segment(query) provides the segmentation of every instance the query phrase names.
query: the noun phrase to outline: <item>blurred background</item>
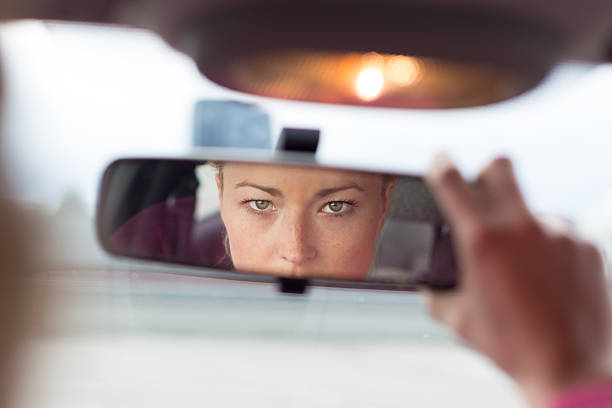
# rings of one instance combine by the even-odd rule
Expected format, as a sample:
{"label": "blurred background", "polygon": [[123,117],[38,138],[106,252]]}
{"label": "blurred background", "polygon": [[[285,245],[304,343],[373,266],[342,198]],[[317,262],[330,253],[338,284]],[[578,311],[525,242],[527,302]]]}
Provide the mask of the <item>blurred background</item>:
{"label": "blurred background", "polygon": [[557,214],[573,222],[578,229],[612,255],[612,117],[609,113],[609,96],[612,92],[612,67],[569,63],[559,66],[541,87],[513,101],[480,108],[433,112],[355,108],[282,101],[243,95],[218,87],[201,76],[192,62],[149,32],[116,27],[27,21],[0,25],[0,43],[5,81],[4,158],[11,185],[10,197],[24,205],[30,216],[35,251],[32,255],[42,271],[33,282],[52,306],[40,310],[41,319],[32,327],[30,344],[23,358],[19,407],[80,407],[189,405],[293,407],[312,406],[425,407],[442,406],[460,400],[467,406],[521,407],[522,403],[511,382],[427,317],[418,294],[316,288],[300,298],[280,294],[271,286],[198,277],[197,272],[110,258],[96,244],[93,219],[98,185],[104,167],[115,158],[125,156],[161,156],[187,154],[194,146],[219,143],[210,130],[215,121],[241,124],[215,130],[228,133],[222,140],[237,140],[252,131],[251,139],[273,146],[282,127],[321,128],[318,158],[324,163],[368,166],[420,174],[437,151],[448,150],[469,177],[499,153],[513,158],[526,198],[534,211]]}

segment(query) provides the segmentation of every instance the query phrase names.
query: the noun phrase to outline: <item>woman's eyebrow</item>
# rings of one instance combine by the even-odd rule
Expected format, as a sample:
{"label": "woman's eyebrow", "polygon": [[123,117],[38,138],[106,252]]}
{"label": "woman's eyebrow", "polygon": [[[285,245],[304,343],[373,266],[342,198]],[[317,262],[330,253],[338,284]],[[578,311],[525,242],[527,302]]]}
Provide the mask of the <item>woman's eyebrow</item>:
{"label": "woman's eyebrow", "polygon": [[350,183],[348,184],[331,188],[323,189],[317,192],[316,195],[317,197],[321,198],[337,192],[346,190],[351,189],[355,189],[363,192],[364,190],[362,187],[355,183]]}
{"label": "woman's eyebrow", "polygon": [[275,188],[262,186],[257,184],[246,181],[245,181],[238,183],[235,185],[235,189],[243,187],[250,187],[258,189],[263,191],[273,196],[278,197],[282,197],[282,192],[279,190]]}

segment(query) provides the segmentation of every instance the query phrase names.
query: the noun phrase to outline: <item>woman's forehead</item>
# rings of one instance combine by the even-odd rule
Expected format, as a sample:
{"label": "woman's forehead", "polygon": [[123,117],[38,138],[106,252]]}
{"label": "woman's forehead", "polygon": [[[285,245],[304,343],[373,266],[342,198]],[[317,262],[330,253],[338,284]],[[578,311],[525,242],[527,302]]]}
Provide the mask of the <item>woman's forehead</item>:
{"label": "woman's forehead", "polygon": [[353,183],[359,185],[364,189],[379,186],[382,179],[382,175],[364,172],[334,169],[326,169],[296,166],[250,163],[229,163],[224,166],[223,173],[224,178],[229,184],[247,181],[261,183],[271,186],[279,187],[285,183],[289,186],[304,187],[311,185],[328,187],[340,183]]}

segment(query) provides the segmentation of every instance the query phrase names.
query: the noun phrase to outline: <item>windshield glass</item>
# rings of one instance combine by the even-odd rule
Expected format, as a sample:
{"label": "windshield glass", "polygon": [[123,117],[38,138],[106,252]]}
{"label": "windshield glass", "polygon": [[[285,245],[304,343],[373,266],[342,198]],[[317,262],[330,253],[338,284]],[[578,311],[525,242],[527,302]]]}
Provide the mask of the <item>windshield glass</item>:
{"label": "windshield glass", "polygon": [[194,146],[194,110],[201,100],[237,101],[255,106],[269,116],[270,145],[274,145],[283,127],[321,129],[318,158],[324,163],[421,174],[437,150],[448,150],[466,173],[472,175],[494,156],[501,154],[512,157],[528,203],[537,212],[561,215],[612,254],[612,174],[609,97],[612,92],[612,67],[570,63],[559,66],[541,87],[512,101],[480,108],[431,112],[359,108],[281,101],[245,95],[223,89],[202,78],[192,62],[146,31],[29,21],[2,25],[0,35],[5,83],[4,162],[10,176],[11,197],[27,205],[42,273],[35,279],[51,306],[35,324],[29,352],[24,353],[24,380],[19,396],[22,406],[165,406],[178,403],[218,406],[377,406],[443,406],[458,400],[467,406],[519,407],[523,403],[510,382],[489,364],[453,339],[447,332],[427,317],[418,294],[314,288],[304,297],[283,296],[272,286],[174,274],[168,266],[114,259],[103,253],[95,239],[93,216],[102,169],[113,159],[123,156],[162,156],[188,153]]}

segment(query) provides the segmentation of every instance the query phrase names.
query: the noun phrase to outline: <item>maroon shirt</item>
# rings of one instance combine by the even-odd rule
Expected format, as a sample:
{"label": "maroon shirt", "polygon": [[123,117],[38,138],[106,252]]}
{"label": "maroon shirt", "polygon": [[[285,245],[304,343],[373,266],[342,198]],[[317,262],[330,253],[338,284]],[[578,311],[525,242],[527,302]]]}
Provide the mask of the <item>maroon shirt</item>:
{"label": "maroon shirt", "polygon": [[148,207],[129,219],[114,232],[109,241],[109,247],[117,254],[153,260],[181,263],[198,266],[231,269],[231,261],[226,251],[224,243],[225,237],[225,229],[220,216],[216,214],[202,221],[194,222],[195,196],[167,200]]}

